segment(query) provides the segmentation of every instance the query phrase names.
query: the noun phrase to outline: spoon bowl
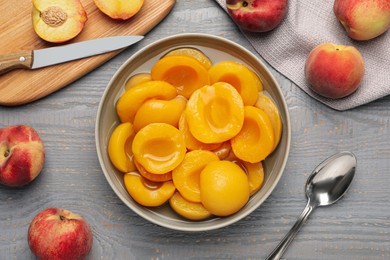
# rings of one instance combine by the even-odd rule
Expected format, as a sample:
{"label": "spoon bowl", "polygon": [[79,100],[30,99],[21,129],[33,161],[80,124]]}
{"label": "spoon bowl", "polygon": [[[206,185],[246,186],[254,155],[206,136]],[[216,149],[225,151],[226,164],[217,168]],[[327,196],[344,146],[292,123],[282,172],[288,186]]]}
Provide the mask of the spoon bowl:
{"label": "spoon bowl", "polygon": [[355,156],[349,152],[340,152],[330,157],[317,166],[307,180],[305,188],[307,198],[309,199],[312,205],[323,206],[332,204],[336,202],[344,195],[353,179],[357,162]]}
{"label": "spoon bowl", "polygon": [[283,254],[290,244],[312,211],[317,207],[330,205],[338,201],[345,193],[348,189],[354,176],[357,163],[355,155],[350,152],[340,152],[330,157],[317,166],[313,171],[306,182],[305,189],[308,201],[305,208],[297,221],[281,242],[267,258],[267,260],[275,260],[280,259]]}

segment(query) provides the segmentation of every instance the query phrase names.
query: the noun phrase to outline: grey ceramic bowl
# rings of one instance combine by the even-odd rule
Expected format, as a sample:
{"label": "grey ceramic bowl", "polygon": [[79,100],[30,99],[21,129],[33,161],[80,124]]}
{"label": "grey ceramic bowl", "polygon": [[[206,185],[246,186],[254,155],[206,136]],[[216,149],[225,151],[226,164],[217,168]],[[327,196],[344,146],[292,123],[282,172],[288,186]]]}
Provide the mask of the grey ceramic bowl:
{"label": "grey ceramic bowl", "polygon": [[[259,207],[268,197],[274,189],[282,175],[288,158],[291,138],[289,113],[285,100],[278,84],[266,67],[255,55],[239,45],[223,38],[204,34],[181,34],[162,39],[151,44],[138,51],[121,66],[110,81],[103,95],[97,112],[95,136],[98,158],[104,174],[110,186],[122,202],[138,215],[151,222],[170,229],[185,231],[200,231],[211,230],[227,226],[242,219]],[[217,217],[202,221],[189,221],[179,216],[171,210],[169,205],[153,208],[147,208],[136,203],[126,191],[123,180],[123,173],[116,170],[109,160],[107,149],[110,135],[119,122],[115,107],[116,102],[124,91],[124,85],[130,76],[142,72],[149,72],[153,64],[168,51],[180,47],[194,47],[199,49],[209,56],[214,63],[226,59],[238,61],[251,67],[261,78],[264,88],[275,102],[279,109],[281,115],[283,127],[282,138],[276,150],[264,161],[265,180],[261,190],[251,197],[248,203],[238,212],[230,216],[221,218]]]}

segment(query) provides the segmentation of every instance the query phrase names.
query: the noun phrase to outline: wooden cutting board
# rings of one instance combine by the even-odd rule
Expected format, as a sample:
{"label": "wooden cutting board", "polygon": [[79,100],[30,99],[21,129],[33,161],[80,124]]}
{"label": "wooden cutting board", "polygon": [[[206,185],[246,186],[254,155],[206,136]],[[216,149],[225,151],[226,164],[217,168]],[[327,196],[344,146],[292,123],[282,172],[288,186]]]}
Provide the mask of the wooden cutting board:
{"label": "wooden cutting board", "polygon": [[[25,104],[43,97],[50,94],[76,80],[113,57],[121,51],[116,51],[108,53],[70,62],[34,70],[15,70],[0,76],[0,105],[7,106],[13,106]],[[145,0],[141,10],[133,17],[126,21],[119,21],[111,19],[100,11],[96,6],[92,0],[80,0],[88,14],[88,19],[82,32],[74,39],[67,43],[70,43],[103,37],[121,35],[144,35],[160,22],[169,12],[175,4],[175,0]],[[46,42],[37,36],[33,28],[31,14],[32,8],[32,4],[31,0],[14,1],[4,0],[0,0],[1,11],[0,12],[0,54],[6,54],[23,50],[31,50],[56,46],[56,44]]]}

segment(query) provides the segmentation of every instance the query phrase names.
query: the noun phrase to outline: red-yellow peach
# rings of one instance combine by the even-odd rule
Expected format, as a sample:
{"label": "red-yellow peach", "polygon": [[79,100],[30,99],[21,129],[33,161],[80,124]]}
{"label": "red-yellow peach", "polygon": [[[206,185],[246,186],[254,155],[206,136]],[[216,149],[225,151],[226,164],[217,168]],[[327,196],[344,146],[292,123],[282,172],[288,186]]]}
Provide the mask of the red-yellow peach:
{"label": "red-yellow peach", "polygon": [[390,0],[335,0],[333,8],[336,17],[341,23],[351,38],[357,40],[369,40],[378,36],[387,31],[390,26]]}
{"label": "red-yellow peach", "polygon": [[305,76],[312,90],[322,96],[335,99],[345,97],[351,94],[359,87],[364,75],[364,60],[358,49],[352,46],[337,45],[332,43],[323,43],[314,48],[307,57],[304,70]]}
{"label": "red-yellow peach", "polygon": [[31,126],[21,125],[15,125],[0,129],[0,183],[12,187],[19,187],[28,184],[39,175],[43,167],[45,159],[45,152],[43,143],[37,132]]}
{"label": "red-yellow peach", "polygon": [[84,260],[90,251],[93,243],[93,238],[91,230],[86,220],[81,216],[64,209],[58,208],[49,208],[42,211],[35,216],[28,229],[28,243],[31,250],[39,259],[44,260],[54,259],[61,260],[69,259],[78,260]]}
{"label": "red-yellow peach", "polygon": [[285,16],[287,12],[288,6],[288,0],[226,0],[226,6],[229,13],[232,18],[237,24],[241,28],[248,31],[257,32],[264,32],[269,31],[273,29],[279,25]]}

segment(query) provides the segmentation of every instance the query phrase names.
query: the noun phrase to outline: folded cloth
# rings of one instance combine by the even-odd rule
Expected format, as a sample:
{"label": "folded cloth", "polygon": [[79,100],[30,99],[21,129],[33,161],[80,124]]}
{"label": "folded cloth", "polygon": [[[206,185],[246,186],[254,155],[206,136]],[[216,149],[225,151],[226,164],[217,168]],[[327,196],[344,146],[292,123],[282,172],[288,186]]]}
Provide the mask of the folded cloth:
{"label": "folded cloth", "polygon": [[[346,31],[333,13],[333,1],[315,0],[289,0],[288,12],[285,18],[280,25],[270,32],[262,33],[257,33],[242,31],[244,35],[263,58],[267,62],[278,71],[311,96],[336,110],[347,110],[370,102],[390,94],[390,32],[387,32],[373,39],[366,41],[355,41],[348,37]],[[330,99],[322,97],[311,91],[304,75],[304,67],[306,59],[310,51],[318,45],[326,42],[331,42],[335,44],[348,45],[355,46],[363,56],[365,64],[365,73],[362,81],[357,91],[347,97],[340,99]],[[226,10],[226,0],[216,0],[220,6]]]}

